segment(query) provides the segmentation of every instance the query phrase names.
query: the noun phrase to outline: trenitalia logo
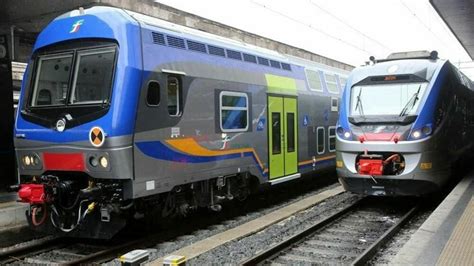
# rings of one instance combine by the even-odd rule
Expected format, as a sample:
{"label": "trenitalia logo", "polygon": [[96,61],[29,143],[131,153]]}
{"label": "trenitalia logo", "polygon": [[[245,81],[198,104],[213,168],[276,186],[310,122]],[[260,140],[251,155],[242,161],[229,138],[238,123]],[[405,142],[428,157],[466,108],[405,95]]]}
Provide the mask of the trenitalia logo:
{"label": "trenitalia logo", "polygon": [[84,20],[82,19],[80,20],[79,20],[72,25],[72,28],[70,32],[68,33],[74,33],[79,31],[81,25],[83,24]]}

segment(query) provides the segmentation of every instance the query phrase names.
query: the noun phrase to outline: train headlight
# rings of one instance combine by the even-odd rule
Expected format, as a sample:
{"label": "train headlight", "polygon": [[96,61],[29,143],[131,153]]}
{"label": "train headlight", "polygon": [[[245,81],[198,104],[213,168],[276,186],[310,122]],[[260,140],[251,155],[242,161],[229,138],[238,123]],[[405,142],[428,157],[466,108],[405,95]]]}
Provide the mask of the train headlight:
{"label": "train headlight", "polygon": [[91,166],[96,167],[98,166],[99,162],[97,158],[98,157],[92,156],[89,158],[89,162]]}
{"label": "train headlight", "polygon": [[343,138],[349,139],[351,137],[351,133],[349,131],[345,131],[347,132],[344,132],[343,136],[345,137]]}
{"label": "train headlight", "polygon": [[342,127],[338,127],[336,131],[337,131],[338,135],[342,138],[347,140],[351,139],[352,135],[350,131],[351,130],[347,130]]}
{"label": "train headlight", "polygon": [[24,155],[21,158],[21,163],[24,165],[22,166],[28,167],[32,169],[40,169],[41,167],[41,157],[36,153],[30,153],[32,154]]}
{"label": "train headlight", "polygon": [[101,157],[99,161],[100,165],[104,168],[107,168],[108,166],[108,159],[104,156],[102,157]]}
{"label": "train headlight", "polygon": [[30,156],[24,156],[22,160],[24,165],[26,166],[30,166],[31,164],[31,160]]}
{"label": "train headlight", "polygon": [[419,130],[415,130],[417,131],[412,132],[412,135],[413,139],[419,139],[421,136],[421,131]]}
{"label": "train headlight", "polygon": [[421,131],[422,131],[423,135],[427,136],[431,134],[432,132],[432,127],[429,125],[427,125],[423,127]]}
{"label": "train headlight", "polygon": [[421,129],[413,130],[410,136],[410,137],[412,140],[416,140],[430,136],[433,132],[433,128],[432,128],[431,124],[424,125]]}

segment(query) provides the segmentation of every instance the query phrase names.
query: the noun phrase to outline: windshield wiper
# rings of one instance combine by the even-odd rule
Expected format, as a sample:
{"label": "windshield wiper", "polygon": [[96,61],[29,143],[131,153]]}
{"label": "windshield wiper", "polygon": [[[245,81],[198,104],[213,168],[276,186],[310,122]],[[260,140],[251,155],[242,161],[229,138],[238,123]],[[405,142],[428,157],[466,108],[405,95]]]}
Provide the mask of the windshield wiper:
{"label": "windshield wiper", "polygon": [[359,114],[362,116],[364,116],[364,114],[361,98],[361,94],[362,90],[361,88],[357,97],[357,100],[356,105],[354,110],[359,110]]}
{"label": "windshield wiper", "polygon": [[405,116],[415,105],[417,101],[419,98],[418,96],[422,85],[420,85],[417,91],[418,92],[415,92],[404,107],[401,111],[399,115],[401,118],[401,116]]}

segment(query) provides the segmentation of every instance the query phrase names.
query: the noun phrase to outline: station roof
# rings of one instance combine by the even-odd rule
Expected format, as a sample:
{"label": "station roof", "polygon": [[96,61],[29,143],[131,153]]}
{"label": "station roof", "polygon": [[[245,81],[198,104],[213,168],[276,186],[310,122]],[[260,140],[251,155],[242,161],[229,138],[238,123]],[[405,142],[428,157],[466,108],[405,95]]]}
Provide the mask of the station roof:
{"label": "station roof", "polygon": [[453,33],[472,59],[474,59],[474,1],[470,0],[430,0],[430,2],[435,9]]}

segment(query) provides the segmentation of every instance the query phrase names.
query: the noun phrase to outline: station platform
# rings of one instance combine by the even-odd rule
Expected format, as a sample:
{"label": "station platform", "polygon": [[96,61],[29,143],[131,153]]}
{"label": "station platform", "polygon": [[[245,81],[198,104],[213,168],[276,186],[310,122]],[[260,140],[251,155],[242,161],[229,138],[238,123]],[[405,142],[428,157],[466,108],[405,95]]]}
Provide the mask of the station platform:
{"label": "station platform", "polygon": [[465,176],[461,181],[451,192],[422,225],[398,253],[390,264],[397,265],[474,265],[474,171]]}
{"label": "station platform", "polygon": [[17,193],[0,193],[0,232],[5,229],[13,227],[26,225],[27,223],[25,216],[25,212],[28,208],[28,204],[22,203],[17,202]]}

